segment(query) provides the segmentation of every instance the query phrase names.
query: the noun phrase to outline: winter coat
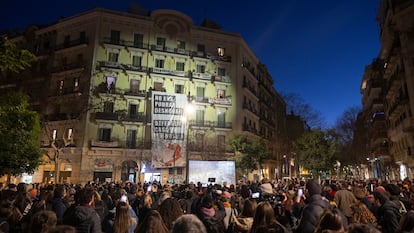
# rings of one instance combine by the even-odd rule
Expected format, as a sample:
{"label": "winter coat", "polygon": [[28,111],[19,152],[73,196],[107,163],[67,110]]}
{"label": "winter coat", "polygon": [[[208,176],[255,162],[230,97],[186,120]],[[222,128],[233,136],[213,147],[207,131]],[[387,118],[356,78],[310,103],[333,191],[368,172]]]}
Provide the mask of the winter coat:
{"label": "winter coat", "polygon": [[299,224],[296,230],[296,232],[305,233],[313,233],[316,226],[320,218],[324,211],[325,210],[331,208],[330,204],[325,200],[324,200],[320,194],[314,194],[308,199],[308,203],[303,209]]}
{"label": "winter coat", "polygon": [[64,215],[63,222],[64,225],[69,225],[75,227],[78,233],[102,233],[101,226],[101,222],[100,218],[98,214],[92,206],[86,205],[84,206],[72,206],[68,208]]}
{"label": "winter coat", "polygon": [[377,216],[378,224],[380,225],[382,233],[396,233],[399,226],[399,222],[401,217],[400,210],[400,206],[398,205],[393,201],[390,200],[385,202],[382,206],[377,209]]}
{"label": "winter coat", "polygon": [[57,223],[60,224],[62,223],[64,214],[67,208],[66,204],[63,199],[59,197],[55,197],[52,202],[52,212],[53,210],[56,214],[57,218]]}

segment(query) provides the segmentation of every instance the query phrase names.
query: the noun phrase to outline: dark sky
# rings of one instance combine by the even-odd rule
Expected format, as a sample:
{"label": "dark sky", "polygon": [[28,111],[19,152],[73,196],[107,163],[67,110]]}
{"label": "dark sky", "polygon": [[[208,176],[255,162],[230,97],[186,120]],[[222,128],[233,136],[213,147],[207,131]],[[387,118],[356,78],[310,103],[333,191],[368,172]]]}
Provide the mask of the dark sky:
{"label": "dark sky", "polygon": [[128,11],[130,4],[134,2],[150,11],[157,9],[172,9],[180,11],[190,16],[195,24],[199,25],[206,16],[221,25],[223,30],[240,33],[262,63],[266,65],[274,80],[274,86],[279,93],[296,93],[307,103],[322,114],[328,126],[332,125],[345,110],[353,106],[360,106],[361,98],[359,88],[364,69],[379,53],[380,46],[379,31],[376,18],[379,0],[259,0],[251,1],[209,0],[205,1],[185,0],[111,0],[54,0],[20,1],[3,1],[0,17],[0,30],[15,28],[24,28],[31,24],[47,24],[55,21],[61,17],[70,16],[97,7],[101,7],[123,11]]}

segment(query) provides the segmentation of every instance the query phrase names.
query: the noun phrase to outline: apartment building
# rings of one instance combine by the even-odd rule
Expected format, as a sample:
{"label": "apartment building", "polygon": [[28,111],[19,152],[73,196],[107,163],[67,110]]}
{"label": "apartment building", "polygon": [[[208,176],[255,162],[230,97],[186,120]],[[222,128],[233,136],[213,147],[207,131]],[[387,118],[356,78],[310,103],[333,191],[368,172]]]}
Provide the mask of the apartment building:
{"label": "apartment building", "polygon": [[[221,30],[213,22],[206,20],[200,25],[195,25],[190,17],[174,10],[156,10],[147,15],[121,12],[98,8],[63,19],[44,27],[31,26],[24,34],[11,38],[15,43],[34,52],[37,57],[36,65],[22,75],[20,84],[3,80],[0,88],[11,88],[18,87],[30,93],[33,108],[41,114],[43,132],[41,144],[45,151],[45,162],[33,176],[33,182],[56,180],[63,182],[111,181],[128,180],[132,182],[158,180],[164,182],[183,182],[188,177],[188,160],[226,160],[233,155],[225,143],[236,133],[244,133],[254,137],[264,137],[269,143],[269,150],[276,156],[284,148],[273,143],[285,134],[285,103],[274,88],[272,79],[266,68],[254,54],[239,34]],[[265,175],[275,177],[275,167],[280,165],[275,162],[265,167]],[[36,81],[37,85],[29,84]]]}
{"label": "apartment building", "polygon": [[[376,109],[368,113],[365,120],[375,122],[377,118],[381,118],[379,146],[389,151],[379,154],[382,155],[389,154],[389,156],[377,156],[377,151],[371,148],[368,158],[372,163],[373,168],[377,169],[376,177],[403,179],[407,177],[411,179],[414,177],[413,169],[414,163],[413,157],[414,139],[414,119],[413,115],[414,105],[414,14],[414,1],[389,0],[385,0],[380,3],[379,7],[378,20],[380,32],[381,47],[379,55],[375,62],[371,65],[376,67],[366,71],[362,82],[361,89],[364,94],[363,99],[364,108],[369,109]],[[370,92],[377,92],[376,100],[366,101]],[[368,73],[373,71],[376,73],[375,78]],[[386,130],[386,139],[383,131]],[[368,87],[370,82],[372,89]],[[376,139],[371,138],[371,141]]]}

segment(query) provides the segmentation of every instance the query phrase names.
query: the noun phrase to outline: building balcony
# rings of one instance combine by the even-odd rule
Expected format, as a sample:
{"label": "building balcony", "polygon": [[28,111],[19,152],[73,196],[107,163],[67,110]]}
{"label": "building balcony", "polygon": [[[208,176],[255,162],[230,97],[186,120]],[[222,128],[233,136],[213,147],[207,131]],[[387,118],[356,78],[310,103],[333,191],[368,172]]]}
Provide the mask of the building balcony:
{"label": "building balcony", "polygon": [[394,119],[392,118],[398,117],[403,110],[406,105],[409,104],[409,100],[407,95],[403,95],[395,99],[393,103],[389,106],[388,110],[388,114],[389,118]]}
{"label": "building balcony", "polygon": [[91,140],[91,146],[94,147],[100,147],[111,148],[115,148],[119,147],[119,143],[116,139],[116,141],[107,141],[95,140]]}
{"label": "building balcony", "polygon": [[211,79],[212,82],[219,82],[226,83],[230,84],[231,82],[231,78],[229,76],[223,75],[224,76],[217,75],[213,75]]}
{"label": "building balcony", "polygon": [[140,112],[136,114],[127,114],[126,116],[120,117],[120,120],[126,122],[147,122],[147,117],[144,112]]}
{"label": "building balcony", "polygon": [[211,81],[213,76],[213,74],[208,73],[192,72],[189,74],[190,78],[193,78],[202,80]]}
{"label": "building balcony", "polygon": [[181,77],[186,77],[187,72],[185,71],[170,70],[165,68],[154,67],[149,69],[151,73],[155,73],[160,74],[169,75]]}
{"label": "building balcony", "polygon": [[118,121],[119,117],[119,114],[114,112],[97,112],[93,115],[95,115],[94,119],[97,120],[103,120],[114,121]]}
{"label": "building balcony", "polygon": [[150,47],[152,51],[156,51],[170,53],[183,55],[187,56],[189,55],[189,51],[186,50],[181,48],[173,48],[161,45],[158,45],[152,44]]}
{"label": "building balcony", "polygon": [[109,61],[99,61],[99,68],[105,68],[118,69],[122,69],[121,65],[117,62]]}
{"label": "building balcony", "polygon": [[70,48],[82,45],[85,46],[89,45],[88,44],[88,39],[86,38],[82,39],[79,39],[70,41],[60,44],[55,47],[55,51],[58,51],[63,49]]}
{"label": "building balcony", "polygon": [[66,88],[58,89],[53,93],[49,96],[52,97],[60,96],[75,95],[82,95],[83,91],[81,88],[77,87],[68,87]]}
{"label": "building balcony", "polygon": [[258,132],[256,128],[255,128],[251,125],[249,125],[245,123],[245,124],[242,125],[242,130],[245,131],[250,132],[254,134],[257,134]]}
{"label": "building balcony", "polygon": [[211,121],[203,121],[191,120],[190,119],[189,124],[192,128],[217,128],[228,129],[232,129],[232,123],[230,122]]}
{"label": "building balcony", "polygon": [[219,105],[230,106],[232,105],[231,98],[220,98],[217,97],[213,98],[209,98],[209,100],[208,100],[210,104]]}
{"label": "building balcony", "polygon": [[147,95],[147,91],[143,90],[128,90],[124,92],[124,95],[127,96],[132,96],[141,97],[145,98]]}
{"label": "building balcony", "polygon": [[58,73],[67,71],[77,69],[84,69],[86,66],[86,61],[82,60],[76,62],[64,64],[57,66],[53,67],[51,71],[51,73]]}
{"label": "building balcony", "polygon": [[128,48],[135,48],[139,49],[148,50],[149,46],[150,45],[146,43],[142,43],[137,41],[129,41],[123,40],[118,44],[121,44],[127,47]]}
{"label": "building balcony", "polygon": [[258,113],[256,109],[255,110],[254,106],[245,102],[244,104],[243,102],[243,109],[245,109],[256,115],[258,115]]}
{"label": "building balcony", "polygon": [[125,73],[126,72],[130,71],[135,72],[145,72],[145,74],[148,70],[148,67],[142,66],[135,66],[131,64],[121,64],[121,66]]}
{"label": "building balcony", "polygon": [[223,56],[213,55],[212,53],[208,53],[204,51],[193,51],[189,53],[191,55],[189,56],[195,57],[209,59],[214,61],[215,60],[227,62],[231,62],[232,59],[231,56]]}
{"label": "building balcony", "polygon": [[255,88],[253,87],[254,86],[246,82],[243,82],[242,87],[246,89],[252,94],[256,97],[257,97],[257,93]]}
{"label": "building balcony", "polygon": [[119,141],[119,146],[123,148],[134,149],[151,149],[152,143],[151,141],[142,141],[141,139],[137,139],[136,141],[129,140],[123,141]]}
{"label": "building balcony", "polygon": [[191,99],[195,101],[196,103],[209,104],[209,98],[205,97],[192,96]]}

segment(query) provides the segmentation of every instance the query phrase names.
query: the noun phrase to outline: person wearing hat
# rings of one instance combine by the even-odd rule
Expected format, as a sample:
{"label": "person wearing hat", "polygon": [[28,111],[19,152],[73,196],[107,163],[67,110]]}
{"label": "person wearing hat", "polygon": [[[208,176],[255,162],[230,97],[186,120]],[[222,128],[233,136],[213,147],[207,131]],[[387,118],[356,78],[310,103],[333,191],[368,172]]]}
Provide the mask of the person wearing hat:
{"label": "person wearing hat", "polygon": [[[299,223],[297,227],[295,232],[308,233],[313,233],[318,222],[320,218],[324,211],[331,208],[329,202],[325,199],[323,199],[321,195],[322,189],[321,185],[315,180],[310,180],[306,183],[306,187],[305,194],[307,203],[302,210],[299,218]],[[293,208],[299,208],[300,198],[297,198]]]}

